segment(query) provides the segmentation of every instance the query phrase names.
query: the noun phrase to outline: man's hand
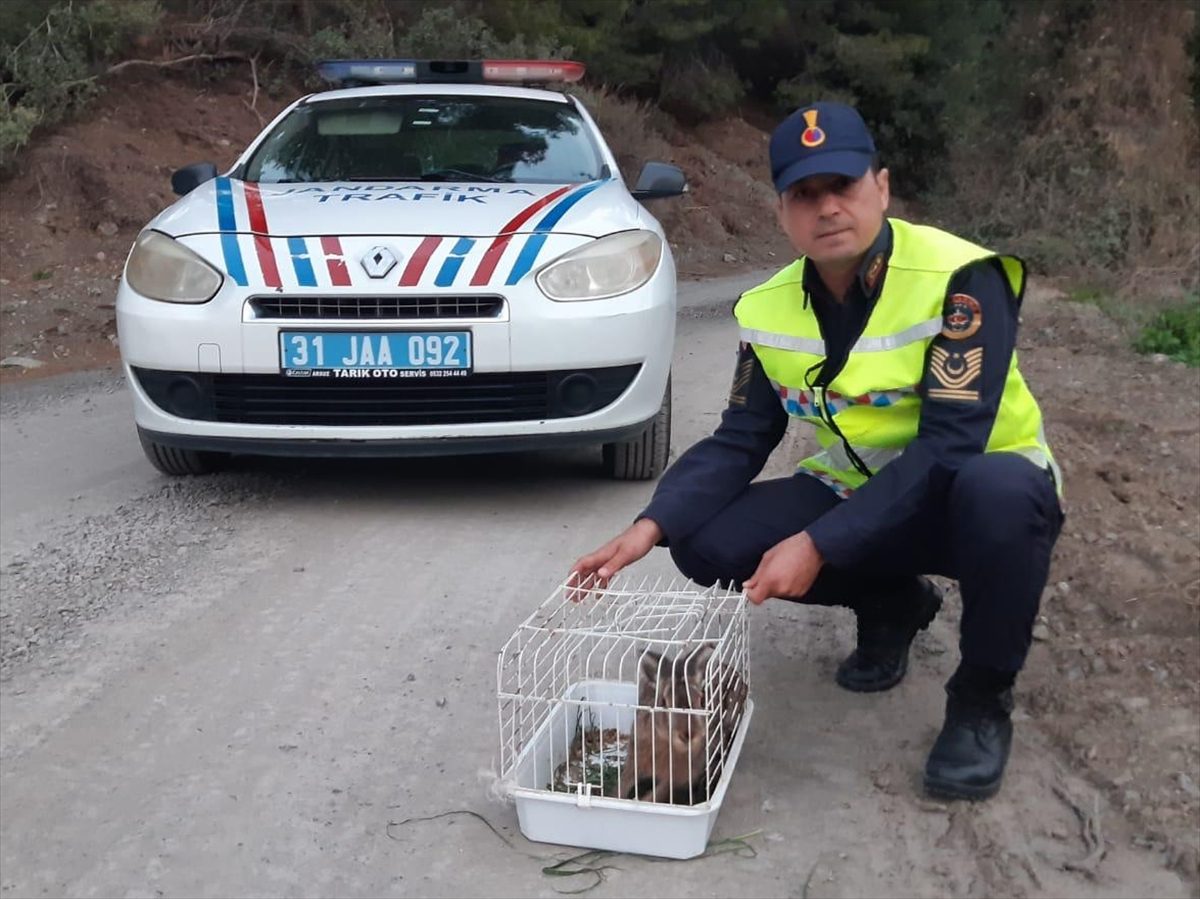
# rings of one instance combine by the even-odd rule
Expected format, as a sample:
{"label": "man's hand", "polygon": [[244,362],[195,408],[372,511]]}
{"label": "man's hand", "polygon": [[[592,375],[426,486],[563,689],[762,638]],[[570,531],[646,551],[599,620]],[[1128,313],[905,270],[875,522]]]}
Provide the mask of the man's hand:
{"label": "man's hand", "polygon": [[574,602],[585,598],[592,589],[607,587],[610,579],[626,566],[644,557],[663,538],[663,532],[657,523],[644,517],[636,522],[619,535],[598,549],[576,561],[569,572],[567,586],[578,588],[568,594]]}
{"label": "man's hand", "polygon": [[771,597],[800,598],[809,591],[823,564],[823,559],[807,532],[801,532],[778,543],[764,554],[754,574],[743,585],[749,600],[757,605]]}

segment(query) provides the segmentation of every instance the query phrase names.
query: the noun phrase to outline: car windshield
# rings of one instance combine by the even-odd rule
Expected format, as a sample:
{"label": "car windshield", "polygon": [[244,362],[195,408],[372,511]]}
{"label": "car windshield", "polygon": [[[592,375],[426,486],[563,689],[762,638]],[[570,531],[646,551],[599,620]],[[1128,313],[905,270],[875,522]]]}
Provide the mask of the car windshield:
{"label": "car windshield", "polygon": [[598,179],[603,164],[599,152],[576,109],[567,103],[504,97],[407,95],[318,101],[300,105],[273,129],[247,162],[244,179],[266,183],[349,181],[423,181],[561,183]]}

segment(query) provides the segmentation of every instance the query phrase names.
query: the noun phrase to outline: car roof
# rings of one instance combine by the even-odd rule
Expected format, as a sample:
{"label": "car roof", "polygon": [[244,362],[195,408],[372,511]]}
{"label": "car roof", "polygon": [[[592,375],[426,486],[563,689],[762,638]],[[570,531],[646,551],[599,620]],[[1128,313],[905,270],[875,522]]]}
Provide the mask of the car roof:
{"label": "car roof", "polygon": [[366,97],[402,96],[409,95],[434,96],[489,96],[557,102],[567,104],[571,102],[567,96],[557,91],[502,85],[487,85],[463,83],[416,83],[372,86],[330,90],[310,95],[302,102],[310,103]]}

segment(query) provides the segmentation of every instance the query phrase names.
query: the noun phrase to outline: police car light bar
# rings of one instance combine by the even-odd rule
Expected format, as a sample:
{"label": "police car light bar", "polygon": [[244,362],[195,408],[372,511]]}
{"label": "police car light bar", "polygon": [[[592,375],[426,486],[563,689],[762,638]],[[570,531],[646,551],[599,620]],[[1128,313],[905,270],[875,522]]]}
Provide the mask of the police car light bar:
{"label": "police car light bar", "polygon": [[551,81],[576,82],[582,78],[585,72],[585,64],[576,61],[530,60],[483,60],[483,78],[488,81],[547,82]]}
{"label": "police car light bar", "polygon": [[322,78],[342,87],[407,83],[552,82],[578,82],[585,74],[585,65],[579,62],[564,60],[363,60],[334,59],[318,61],[317,70]]}
{"label": "police car light bar", "polygon": [[336,84],[385,84],[415,81],[417,77],[417,61],[401,60],[338,60],[322,60],[317,63],[318,74],[326,80]]}

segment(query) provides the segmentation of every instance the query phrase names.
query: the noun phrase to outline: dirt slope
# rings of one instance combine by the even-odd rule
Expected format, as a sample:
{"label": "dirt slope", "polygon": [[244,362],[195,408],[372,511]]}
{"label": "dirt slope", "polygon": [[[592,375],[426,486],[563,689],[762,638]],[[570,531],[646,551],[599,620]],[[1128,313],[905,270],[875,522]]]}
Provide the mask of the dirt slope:
{"label": "dirt slope", "polygon": [[[206,160],[227,166],[262,126],[248,103],[250,96],[240,78],[202,88],[183,78],[134,74],[107,80],[106,90],[89,118],[45,133],[25,155],[13,177],[3,184],[0,224],[0,357],[23,356],[44,364],[36,369],[0,368],[0,380],[22,379],[81,368],[113,365],[117,360],[114,303],[116,283],[134,236],[150,218],[174,199],[169,182],[171,171],[184,164]],[[289,98],[260,99],[257,105],[263,116],[273,115]]]}

